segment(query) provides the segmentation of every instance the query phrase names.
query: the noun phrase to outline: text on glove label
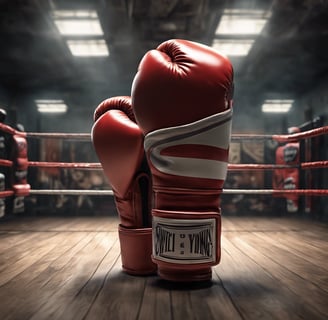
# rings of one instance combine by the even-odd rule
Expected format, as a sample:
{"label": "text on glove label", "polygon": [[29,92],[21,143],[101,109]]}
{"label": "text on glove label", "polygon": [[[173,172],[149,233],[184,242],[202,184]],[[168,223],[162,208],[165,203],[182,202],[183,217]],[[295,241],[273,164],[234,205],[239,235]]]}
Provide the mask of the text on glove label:
{"label": "text on glove label", "polygon": [[157,217],[153,217],[153,255],[156,259],[168,262],[181,264],[200,263],[212,263],[216,261],[216,219],[198,219],[188,220],[166,219]]}

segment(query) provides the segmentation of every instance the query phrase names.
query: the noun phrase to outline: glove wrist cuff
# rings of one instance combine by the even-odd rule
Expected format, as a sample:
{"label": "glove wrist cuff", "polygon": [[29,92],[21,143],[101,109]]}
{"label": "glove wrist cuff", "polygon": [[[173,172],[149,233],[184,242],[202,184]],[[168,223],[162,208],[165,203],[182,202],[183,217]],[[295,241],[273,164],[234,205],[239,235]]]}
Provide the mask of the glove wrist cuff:
{"label": "glove wrist cuff", "polygon": [[156,273],[157,266],[152,262],[151,256],[152,248],[151,242],[152,236],[152,228],[141,228],[135,229],[131,228],[127,228],[119,224],[119,237],[121,249],[121,253],[122,267],[125,272],[134,275],[147,275]]}

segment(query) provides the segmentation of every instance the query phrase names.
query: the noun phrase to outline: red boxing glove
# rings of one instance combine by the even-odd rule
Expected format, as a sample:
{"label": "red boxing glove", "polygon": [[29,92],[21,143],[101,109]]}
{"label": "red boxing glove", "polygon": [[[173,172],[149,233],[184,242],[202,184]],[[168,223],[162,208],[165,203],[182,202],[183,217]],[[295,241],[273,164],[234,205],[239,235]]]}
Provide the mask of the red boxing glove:
{"label": "red boxing glove", "polygon": [[219,197],[226,177],[231,130],[233,82],[233,69],[229,60],[207,46],[184,40],[170,40],[163,43],[155,50],[149,51],[142,59],[132,86],[132,103],[137,121],[145,134],[145,148],[153,179],[154,203],[152,212],[153,218],[153,261],[158,265],[158,274],[164,279],[174,281],[206,281],[211,279],[212,272],[211,267],[219,263],[220,259],[221,214]]}
{"label": "red boxing glove", "polygon": [[[276,189],[282,189],[291,190],[299,188],[299,170],[297,167],[293,168],[276,169],[274,172],[273,179],[273,187]],[[299,142],[290,142],[283,146],[279,146],[276,151],[276,165],[286,165],[295,166],[299,165],[300,159],[299,149],[300,147]],[[286,199],[286,207],[288,212],[297,212],[299,208],[299,196],[296,194],[288,194],[284,196]]]}
{"label": "red boxing glove", "polygon": [[27,182],[28,159],[27,150],[27,142],[25,137],[20,135],[13,135],[13,173],[14,177],[13,178],[14,182],[13,183],[13,187],[15,194],[15,196],[20,197],[24,197],[29,195],[30,190],[30,186]]}
{"label": "red boxing glove", "polygon": [[130,97],[113,97],[102,102],[95,111],[94,116],[95,123],[92,129],[92,138],[95,150],[102,165],[104,172],[108,179],[114,193],[116,205],[120,217],[119,234],[121,249],[122,266],[124,271],[131,274],[141,275],[155,273],[156,271],[156,265],[152,262],[151,257],[152,238],[151,237],[151,212],[150,208],[151,198],[151,182],[149,170],[145,157],[143,145],[144,137],[142,132],[136,123],[131,106],[131,101]]}

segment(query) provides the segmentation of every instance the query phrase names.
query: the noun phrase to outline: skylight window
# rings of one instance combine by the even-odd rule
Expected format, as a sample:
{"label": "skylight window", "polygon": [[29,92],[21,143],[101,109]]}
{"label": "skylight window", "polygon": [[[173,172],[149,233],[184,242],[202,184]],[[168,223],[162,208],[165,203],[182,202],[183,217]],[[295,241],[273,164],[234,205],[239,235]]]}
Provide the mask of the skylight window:
{"label": "skylight window", "polygon": [[254,40],[248,39],[250,40],[237,40],[233,39],[229,40],[221,39],[214,39],[212,46],[215,50],[216,50],[221,54],[227,56],[243,56],[247,55],[253,44]]}
{"label": "skylight window", "polygon": [[237,15],[232,15],[226,14],[222,16],[219,24],[216,29],[215,34],[218,35],[257,35],[261,33],[267,21],[267,18],[257,18],[259,17],[250,18],[245,16]]}
{"label": "skylight window", "polygon": [[55,19],[68,18],[93,18],[98,19],[98,16],[96,11],[94,10],[56,10],[52,12]]}
{"label": "skylight window", "polygon": [[67,40],[67,44],[71,52],[74,56],[86,57],[87,56],[108,56],[109,54],[108,48],[106,43],[104,40],[100,39],[101,40]]}
{"label": "skylight window", "polygon": [[60,33],[65,36],[76,36],[80,35],[85,36],[103,36],[103,31],[100,24],[96,11],[67,11],[54,11],[54,21]]}
{"label": "skylight window", "polygon": [[62,35],[95,35],[99,36],[103,35],[103,32],[101,27],[99,21],[95,20],[56,20],[55,23],[59,31]]}
{"label": "skylight window", "polygon": [[67,111],[67,106],[64,102],[63,100],[35,100],[35,102],[37,106],[38,111],[41,113],[66,113]]}
{"label": "skylight window", "polygon": [[98,57],[109,56],[109,52],[107,44],[104,38],[104,34],[96,10],[78,10],[74,11],[70,10],[57,10],[53,12],[54,23],[64,39],[72,54],[72,55],[82,57]]}
{"label": "skylight window", "polygon": [[262,106],[262,112],[267,113],[288,113],[291,108],[294,101],[294,100],[287,99],[282,100],[276,99],[278,100],[265,100]]}
{"label": "skylight window", "polygon": [[238,57],[247,55],[254,43],[255,39],[262,31],[270,15],[270,13],[258,10],[227,9],[225,9],[215,32],[215,38],[212,45],[218,51],[227,56],[231,56]]}

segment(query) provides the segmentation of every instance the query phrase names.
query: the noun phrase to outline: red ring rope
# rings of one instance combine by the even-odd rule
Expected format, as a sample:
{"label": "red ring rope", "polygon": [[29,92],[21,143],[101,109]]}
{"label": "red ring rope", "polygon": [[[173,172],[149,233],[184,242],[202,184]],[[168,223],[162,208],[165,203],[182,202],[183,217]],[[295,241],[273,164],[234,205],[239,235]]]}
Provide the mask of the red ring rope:
{"label": "red ring rope", "polygon": [[67,168],[86,169],[102,169],[102,167],[100,163],[77,163],[57,162],[45,162],[33,161],[29,161],[28,163],[30,167],[51,168]]}
{"label": "red ring rope", "polygon": [[[231,140],[259,140],[270,139],[274,140],[278,142],[289,142],[314,137],[328,133],[328,126],[318,128],[299,133],[292,134],[286,135],[275,135],[253,134],[232,134]],[[0,130],[10,134],[15,135],[14,134],[26,137],[35,138],[52,138],[73,139],[86,140],[91,141],[91,135],[88,133],[50,133],[28,132],[24,132],[18,131],[7,125],[0,123]]]}
{"label": "red ring rope", "polygon": [[43,133],[27,132],[26,135],[31,138],[56,138],[68,140],[69,139],[74,139],[91,141],[91,135],[87,133]]}
{"label": "red ring rope", "polygon": [[[256,140],[271,139],[280,142],[289,142],[314,137],[328,133],[328,126],[327,126],[303,132],[289,135],[232,135],[232,140]],[[328,196],[328,190],[304,189],[285,190],[267,189],[223,189],[222,193],[227,194],[257,194],[283,196],[290,194],[318,196]],[[328,167],[328,161],[311,162],[303,163],[296,166],[290,166],[266,164],[228,164],[228,170],[270,170],[288,168],[297,168],[306,169],[323,168]],[[0,130],[14,135],[15,134],[26,137],[41,138],[59,138],[68,139],[91,140],[91,134],[67,133],[30,133],[18,131],[0,122]],[[53,162],[47,162],[29,161],[29,167],[75,168],[86,169],[102,169],[101,163],[75,163]],[[97,195],[113,195],[113,190],[30,190],[30,194],[47,194],[52,195],[59,194],[78,195],[82,194]],[[7,197],[14,195],[12,190],[0,191],[0,198]],[[0,159],[0,166],[12,166],[12,161],[8,160]]]}
{"label": "red ring rope", "polygon": [[2,198],[9,197],[14,195],[14,191],[10,190],[3,190],[5,191],[0,191],[0,198]]}
{"label": "red ring rope", "polygon": [[[253,170],[251,171],[264,170],[270,170],[290,168],[311,169],[320,168],[324,168],[328,167],[328,161],[318,161],[316,162],[310,162],[302,163],[298,165],[285,165],[263,164],[228,164],[228,170],[230,171]],[[33,161],[29,161],[29,166],[31,167],[50,168],[48,167],[55,168],[66,168],[87,169],[102,169],[101,163],[78,163],[56,162],[47,162]],[[2,161],[7,161],[5,160],[0,160],[0,166]]]}
{"label": "red ring rope", "polygon": [[9,160],[1,159],[0,160],[0,166],[2,166],[11,167],[13,164],[13,162]]}
{"label": "red ring rope", "polygon": [[[282,196],[290,194],[318,196],[328,196],[328,189],[301,189],[287,190],[265,189],[223,189],[222,192],[224,194],[235,194],[258,195],[271,195]],[[67,189],[44,189],[38,190],[30,189],[30,195],[113,195],[113,190],[89,190]],[[14,195],[13,194],[13,191],[0,191],[0,198]]]}
{"label": "red ring rope", "polygon": [[26,132],[24,132],[18,131],[11,127],[5,124],[0,122],[0,130],[7,133],[14,135],[18,135],[26,137]]}
{"label": "red ring rope", "polygon": [[267,195],[284,196],[292,194],[314,196],[328,196],[328,190],[326,189],[291,189],[287,190],[267,189],[224,189],[222,194],[252,194]]}
{"label": "red ring rope", "polygon": [[[322,127],[299,133],[282,135],[251,134],[232,134],[231,139],[234,140],[265,140],[270,139],[274,140],[278,142],[288,142],[300,140],[308,138],[312,138],[318,136],[328,133],[328,126]],[[30,138],[50,138],[73,139],[84,140],[91,141],[91,135],[88,133],[49,133],[27,132],[21,132],[17,131],[10,127],[0,123],[0,130],[10,133],[15,134],[23,135]]]}
{"label": "red ring rope", "polygon": [[272,139],[279,142],[288,142],[295,141],[308,138],[312,138],[318,136],[328,133],[328,126],[323,127],[319,128],[318,128],[299,133],[297,133],[289,135],[274,135],[273,134]]}
{"label": "red ring rope", "polygon": [[290,168],[310,169],[323,168],[327,168],[328,166],[328,161],[317,161],[315,162],[309,162],[301,163],[298,165],[286,165],[264,164],[228,164],[228,170],[231,171],[252,170],[252,171],[263,170],[272,170]]}
{"label": "red ring rope", "polygon": [[323,126],[325,127],[322,127],[303,132],[299,133],[283,135],[276,135],[254,134],[232,134],[231,140],[267,140],[271,139],[276,141],[279,142],[292,142],[308,138],[312,138],[318,136],[323,135],[328,133],[328,126]]}

